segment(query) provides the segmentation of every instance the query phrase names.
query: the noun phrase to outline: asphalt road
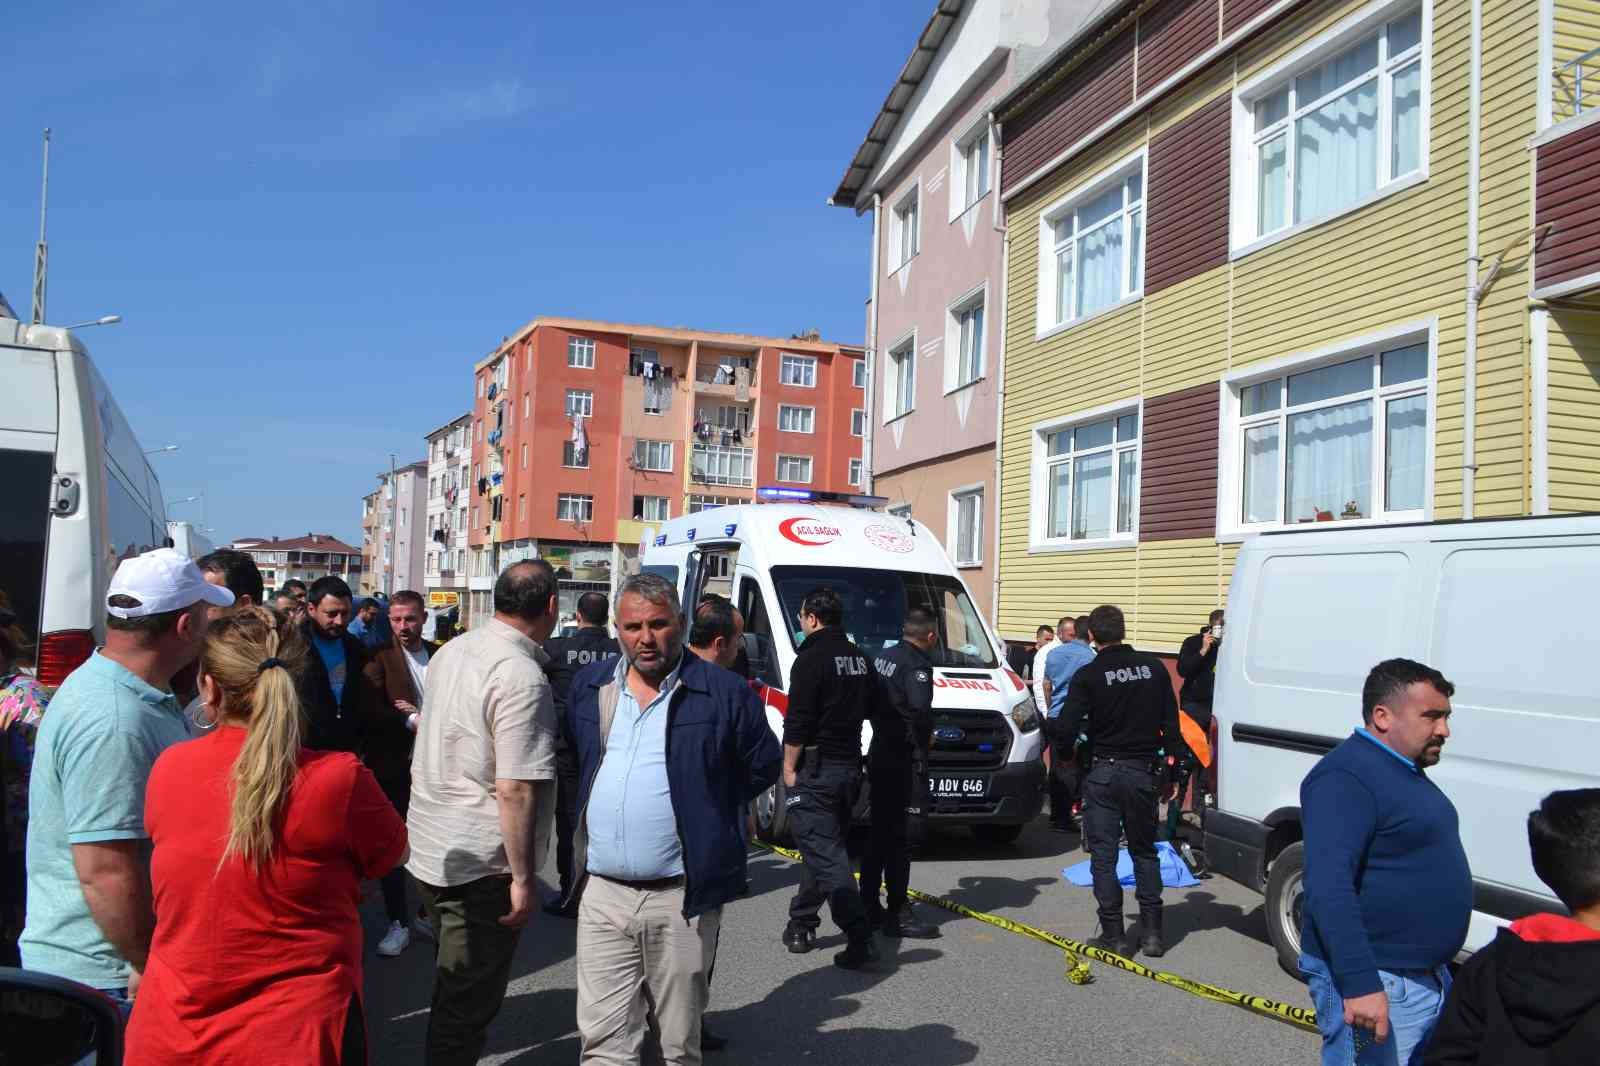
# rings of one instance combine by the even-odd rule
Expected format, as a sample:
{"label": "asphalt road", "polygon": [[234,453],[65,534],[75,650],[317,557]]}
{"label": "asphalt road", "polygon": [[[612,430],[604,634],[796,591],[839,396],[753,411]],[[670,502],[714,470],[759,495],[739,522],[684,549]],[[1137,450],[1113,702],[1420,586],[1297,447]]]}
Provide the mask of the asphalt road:
{"label": "asphalt road", "polygon": [[[799,872],[787,859],[759,852],[751,860],[752,896],[726,909],[708,1022],[731,1046],[707,1064],[815,1064],[819,1066],[955,1066],[968,1063],[1068,1062],[1218,1064],[1241,1066],[1316,1061],[1315,1035],[1091,962],[1094,982],[1079,987],[1064,980],[1064,954],[1052,947],[939,909],[921,908],[942,930],[938,941],[880,941],[884,958],[872,972],[844,973],[830,964],[843,939],[826,919],[817,952],[790,956],[778,942]],[[913,888],[1084,941],[1095,932],[1091,890],[1073,887],[1059,875],[1062,868],[1086,858],[1075,835],[1054,834],[1040,820],[1013,845],[982,845],[960,830],[939,833],[912,867]],[[1303,987],[1280,972],[1268,944],[1260,897],[1220,877],[1166,895],[1167,956],[1152,965],[1173,973],[1299,1005],[1308,1005]],[[525,929],[504,1008],[492,1027],[483,1063],[523,1066],[577,1063],[573,922],[540,915]],[[377,1065],[420,1063],[431,984],[431,944],[417,940],[399,959],[379,959],[372,950],[382,932],[381,906],[374,893],[364,909],[368,932],[367,1011]],[[1125,900],[1132,925],[1137,912],[1130,889]]]}

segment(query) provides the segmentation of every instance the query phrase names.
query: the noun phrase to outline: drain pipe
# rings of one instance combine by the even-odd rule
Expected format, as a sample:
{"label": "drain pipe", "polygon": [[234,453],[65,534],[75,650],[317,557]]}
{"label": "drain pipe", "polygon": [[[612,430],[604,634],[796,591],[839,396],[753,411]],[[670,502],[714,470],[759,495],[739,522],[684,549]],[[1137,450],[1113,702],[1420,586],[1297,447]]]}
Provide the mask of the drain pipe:
{"label": "drain pipe", "polygon": [[862,480],[860,491],[865,495],[872,495],[874,490],[873,457],[874,433],[876,407],[874,393],[879,361],[877,348],[879,301],[881,193],[874,193],[872,204],[873,211],[870,296],[870,309],[867,326],[866,375],[863,391],[864,414]]}
{"label": "drain pipe", "polygon": [[996,393],[996,412],[994,454],[994,497],[991,506],[993,514],[993,549],[989,563],[993,571],[991,597],[991,621],[996,634],[1000,632],[999,612],[1001,584],[1000,554],[1002,533],[1001,517],[1003,509],[1003,433],[1005,402],[1006,343],[1009,259],[1009,234],[1004,224],[999,195],[1002,154],[992,111],[989,120],[990,131],[989,142],[993,147],[994,157],[993,173],[994,228],[1003,234],[1001,274],[999,289],[998,341],[995,361]]}
{"label": "drain pipe", "polygon": [[1478,313],[1481,294],[1478,278],[1480,269],[1479,236],[1482,56],[1482,0],[1472,0],[1470,18],[1469,126],[1467,193],[1467,226],[1465,331],[1463,385],[1463,431],[1461,517],[1470,521],[1475,515],[1477,363]]}

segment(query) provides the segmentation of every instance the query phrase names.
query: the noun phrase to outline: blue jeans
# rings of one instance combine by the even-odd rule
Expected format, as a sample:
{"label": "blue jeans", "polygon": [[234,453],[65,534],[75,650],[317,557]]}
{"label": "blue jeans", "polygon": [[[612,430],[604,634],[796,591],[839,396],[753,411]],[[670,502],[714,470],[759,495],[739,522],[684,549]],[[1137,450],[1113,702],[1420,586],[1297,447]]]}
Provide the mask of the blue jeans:
{"label": "blue jeans", "polygon": [[1379,1044],[1370,1030],[1345,1025],[1343,1016],[1344,1002],[1324,961],[1303,953],[1298,964],[1307,980],[1323,1043],[1322,1062],[1325,1066],[1411,1066],[1418,1063],[1435,1026],[1452,980],[1447,966],[1442,965],[1432,970],[1378,971],[1388,1002],[1390,1035]]}
{"label": "blue jeans", "polygon": [[127,987],[110,989],[98,989],[104,994],[111,998],[119,1008],[125,1023],[129,1020],[133,1006],[133,1001],[129,996]]}

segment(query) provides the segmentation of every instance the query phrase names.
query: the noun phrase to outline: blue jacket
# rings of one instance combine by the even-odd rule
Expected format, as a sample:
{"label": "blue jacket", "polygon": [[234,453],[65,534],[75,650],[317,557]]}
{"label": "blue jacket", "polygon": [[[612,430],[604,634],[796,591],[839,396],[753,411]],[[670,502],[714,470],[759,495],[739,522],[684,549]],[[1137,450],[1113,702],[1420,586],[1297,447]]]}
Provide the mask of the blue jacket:
{"label": "blue jacket", "polygon": [[[666,760],[670,791],[685,870],[684,916],[690,918],[748,894],[745,823],[749,803],[773,784],[782,766],[782,751],[765,718],[763,706],[743,678],[703,660],[685,648],[677,685],[667,706]],[[587,854],[586,810],[603,753],[598,724],[602,691],[616,685],[616,661],[591,663],[573,679],[566,717],[579,768],[578,815],[574,841],[575,887],[585,877]]]}

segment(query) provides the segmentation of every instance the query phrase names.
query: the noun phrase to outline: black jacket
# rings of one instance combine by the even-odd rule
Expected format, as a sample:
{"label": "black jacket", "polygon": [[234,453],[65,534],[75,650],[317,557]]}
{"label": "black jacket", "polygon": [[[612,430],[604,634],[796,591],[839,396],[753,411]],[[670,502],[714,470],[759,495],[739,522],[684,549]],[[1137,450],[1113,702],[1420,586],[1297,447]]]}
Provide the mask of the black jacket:
{"label": "black jacket", "polygon": [[1508,929],[1501,929],[1492,944],[1474,955],[1458,973],[1425,1054],[1424,1066],[1501,1066],[1573,1066],[1600,1061],[1600,984],[1594,977],[1600,970],[1600,940],[1570,942],[1526,941]]}
{"label": "black jacket", "polygon": [[341,698],[336,703],[327,668],[315,645],[315,629],[309,619],[301,623],[301,631],[308,648],[306,669],[298,680],[300,698],[308,720],[308,731],[303,746],[315,750],[361,752],[366,719],[375,715],[375,695],[364,674],[368,655],[360,640],[346,633],[341,636],[345,658],[345,680]]}
{"label": "black jacket", "polygon": [[604,627],[581,627],[571,636],[547,640],[542,646],[549,658],[546,673],[552,687],[558,717],[564,718],[569,702],[570,689],[577,674],[589,664],[620,655],[620,647],[617,641],[609,635]]}
{"label": "black jacket", "polygon": [[1063,736],[1073,737],[1084,731],[1096,757],[1143,758],[1184,751],[1178,724],[1178,705],[1166,667],[1157,657],[1137,651],[1125,643],[1101,648],[1094,660],[1079,669],[1070,681],[1058,728]]}
{"label": "black jacket", "polygon": [[814,632],[803,641],[793,666],[783,736],[784,745],[817,746],[819,757],[833,761],[860,761],[861,726],[869,717],[878,698],[876,672],[863,652],[838,627],[828,626]]}
{"label": "black jacket", "polygon": [[1179,695],[1180,701],[1186,703],[1193,701],[1210,710],[1213,699],[1215,668],[1221,641],[1214,642],[1208,653],[1201,654],[1204,637],[1211,627],[1206,626],[1198,633],[1187,638],[1181,646],[1177,661],[1177,671],[1184,680]]}
{"label": "black jacket", "polygon": [[873,737],[869,754],[869,764],[896,767],[911,764],[915,755],[924,760],[930,746],[933,726],[933,664],[921,650],[908,642],[902,642],[881,653],[873,662],[879,678],[881,697],[872,714]]}

